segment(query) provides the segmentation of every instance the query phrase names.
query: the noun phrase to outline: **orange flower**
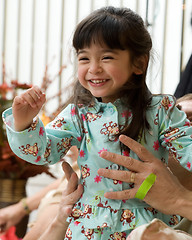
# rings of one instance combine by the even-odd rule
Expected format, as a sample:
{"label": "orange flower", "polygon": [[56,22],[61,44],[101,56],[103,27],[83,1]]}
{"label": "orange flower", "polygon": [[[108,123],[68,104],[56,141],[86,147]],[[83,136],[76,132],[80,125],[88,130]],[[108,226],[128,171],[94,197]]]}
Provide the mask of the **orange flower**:
{"label": "orange flower", "polygon": [[51,119],[49,119],[51,118],[47,116],[43,110],[43,112],[40,117],[40,118],[42,121],[45,127],[48,123],[49,123]]}

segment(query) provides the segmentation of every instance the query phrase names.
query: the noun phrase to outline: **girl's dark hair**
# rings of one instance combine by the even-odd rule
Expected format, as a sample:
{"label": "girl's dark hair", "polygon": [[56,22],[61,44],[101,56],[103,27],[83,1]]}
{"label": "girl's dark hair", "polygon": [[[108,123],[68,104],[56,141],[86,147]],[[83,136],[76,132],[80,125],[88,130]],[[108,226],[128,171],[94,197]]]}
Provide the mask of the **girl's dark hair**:
{"label": "girl's dark hair", "polygon": [[[129,50],[132,62],[138,67],[142,69],[143,74],[139,75],[133,74],[127,83],[121,88],[120,96],[122,96],[122,100],[132,112],[132,120],[128,125],[128,117],[125,126],[121,131],[120,134],[124,134],[136,140],[138,140],[139,135],[146,129],[150,128],[149,124],[146,118],[146,111],[151,102],[151,94],[147,87],[145,82],[150,52],[152,45],[151,37],[145,27],[142,18],[131,10],[127,8],[117,8],[109,6],[99,9],[93,12],[78,24],[73,37],[73,45],[77,53],[81,49],[88,47],[93,43],[100,44],[104,44],[113,49]],[[89,105],[93,100],[94,98],[89,91],[82,87],[78,80],[75,87],[73,103],[78,104]],[[141,57],[145,57],[145,63],[138,65],[138,61]]]}

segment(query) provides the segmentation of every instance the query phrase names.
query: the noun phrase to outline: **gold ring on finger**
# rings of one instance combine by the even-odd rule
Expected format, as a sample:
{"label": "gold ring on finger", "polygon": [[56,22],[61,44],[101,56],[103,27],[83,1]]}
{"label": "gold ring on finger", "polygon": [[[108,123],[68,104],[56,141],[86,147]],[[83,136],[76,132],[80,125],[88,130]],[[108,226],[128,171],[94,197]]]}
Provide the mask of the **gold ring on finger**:
{"label": "gold ring on finger", "polygon": [[131,172],[130,178],[130,182],[133,183],[135,182],[135,172]]}

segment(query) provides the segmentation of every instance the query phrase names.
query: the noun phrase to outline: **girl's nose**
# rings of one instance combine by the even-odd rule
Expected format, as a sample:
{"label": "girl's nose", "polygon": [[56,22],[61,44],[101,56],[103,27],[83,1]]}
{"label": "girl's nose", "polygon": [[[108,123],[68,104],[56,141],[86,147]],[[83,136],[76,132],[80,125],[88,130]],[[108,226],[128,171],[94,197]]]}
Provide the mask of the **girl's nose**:
{"label": "girl's nose", "polygon": [[89,69],[88,72],[92,74],[102,73],[100,72],[102,72],[102,68],[100,64],[101,63],[95,62],[94,63],[90,63]]}

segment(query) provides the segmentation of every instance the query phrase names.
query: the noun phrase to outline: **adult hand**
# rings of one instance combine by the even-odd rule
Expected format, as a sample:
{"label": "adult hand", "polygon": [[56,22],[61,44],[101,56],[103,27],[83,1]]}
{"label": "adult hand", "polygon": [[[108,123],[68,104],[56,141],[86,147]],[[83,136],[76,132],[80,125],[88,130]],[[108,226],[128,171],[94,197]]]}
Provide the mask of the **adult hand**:
{"label": "adult hand", "polygon": [[192,120],[192,99],[188,99],[184,100],[184,98],[180,98],[182,99],[178,99],[177,102],[178,104],[176,105],[179,105],[179,109],[180,109],[186,113],[187,117],[191,122]]}
{"label": "adult hand", "polygon": [[78,200],[82,194],[83,192],[83,187],[80,183],[78,186],[78,177],[77,175],[70,166],[67,162],[63,162],[62,166],[67,178],[68,182],[66,189],[63,191],[62,198],[59,205],[59,209],[56,216],[52,221],[38,240],[53,240],[51,239],[63,240],[65,235],[65,233],[70,234],[70,229],[67,233],[66,232],[69,223],[67,222],[66,221],[67,217],[71,214],[73,206]]}
{"label": "adult hand", "polygon": [[7,231],[11,226],[15,226],[16,224],[20,222],[20,221],[26,214],[23,208],[23,206],[21,202],[19,202],[15,204],[4,208],[0,209],[0,233],[3,233]]}
{"label": "adult hand", "polygon": [[83,185],[79,184],[78,186],[78,176],[67,162],[63,162],[62,166],[65,173],[66,179],[67,177],[68,183],[66,188],[63,192],[62,197],[60,204],[58,213],[57,218],[62,224],[65,224],[66,223],[66,219],[71,213],[74,205],[78,200],[82,194],[83,192]]}
{"label": "adult hand", "polygon": [[166,214],[179,214],[184,216],[188,216],[186,209],[183,209],[183,201],[188,200],[192,201],[191,196],[192,194],[181,185],[178,180],[162,162],[154,156],[140,144],[127,136],[121,135],[119,138],[121,142],[135,152],[142,161],[137,160],[130,157],[123,156],[113,153],[105,151],[101,153],[101,157],[105,159],[127,168],[131,171],[127,171],[104,169],[99,169],[98,174],[104,177],[114,179],[115,175],[115,179],[126,182],[131,182],[131,177],[132,171],[135,172],[134,183],[134,188],[121,191],[111,192],[105,193],[104,197],[111,199],[119,199],[121,200],[134,198],[141,184],[146,178],[149,174],[154,173],[156,176],[156,181],[148,192],[144,199],[146,203]]}

